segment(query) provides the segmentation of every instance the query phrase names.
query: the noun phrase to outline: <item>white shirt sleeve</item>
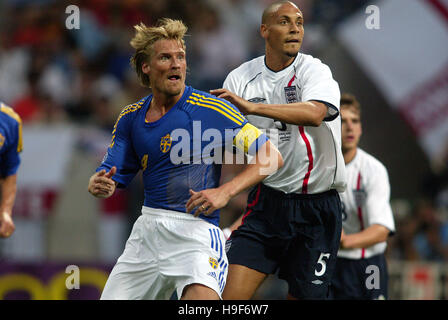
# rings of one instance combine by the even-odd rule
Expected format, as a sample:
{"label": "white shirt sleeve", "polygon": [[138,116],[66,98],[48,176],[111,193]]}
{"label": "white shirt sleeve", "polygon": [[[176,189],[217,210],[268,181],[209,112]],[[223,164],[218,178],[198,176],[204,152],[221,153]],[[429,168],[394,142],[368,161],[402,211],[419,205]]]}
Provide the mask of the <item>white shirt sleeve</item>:
{"label": "white shirt sleeve", "polygon": [[235,70],[228,74],[223,84],[223,88],[224,88],[239,96],[241,96],[241,92],[239,92],[240,90],[239,81],[237,81],[236,72]]}
{"label": "white shirt sleeve", "polygon": [[332,74],[328,66],[322,63],[317,59],[313,59],[304,70],[301,78],[302,80],[302,101],[307,101],[314,100],[327,102],[337,109],[329,107],[327,113],[326,118],[331,118],[333,119],[338,115],[340,106],[340,92],[338,83],[333,79]]}
{"label": "white shirt sleeve", "polygon": [[375,167],[375,172],[372,172],[368,185],[366,204],[368,224],[370,226],[374,224],[382,225],[389,229],[391,232],[395,232],[394,218],[390,204],[390,187],[388,175],[386,168],[383,165]]}

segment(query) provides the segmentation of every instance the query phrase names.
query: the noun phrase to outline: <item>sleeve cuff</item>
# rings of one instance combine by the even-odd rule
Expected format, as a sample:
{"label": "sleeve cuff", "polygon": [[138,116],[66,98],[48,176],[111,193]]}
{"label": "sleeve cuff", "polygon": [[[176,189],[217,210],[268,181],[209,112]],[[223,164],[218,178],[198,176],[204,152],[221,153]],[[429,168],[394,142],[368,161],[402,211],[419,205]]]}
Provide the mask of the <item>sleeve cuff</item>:
{"label": "sleeve cuff", "polygon": [[339,114],[339,110],[332,104],[325,101],[313,99],[308,101],[314,101],[325,104],[327,107],[327,113],[323,121],[329,122],[332,121],[337,118]]}

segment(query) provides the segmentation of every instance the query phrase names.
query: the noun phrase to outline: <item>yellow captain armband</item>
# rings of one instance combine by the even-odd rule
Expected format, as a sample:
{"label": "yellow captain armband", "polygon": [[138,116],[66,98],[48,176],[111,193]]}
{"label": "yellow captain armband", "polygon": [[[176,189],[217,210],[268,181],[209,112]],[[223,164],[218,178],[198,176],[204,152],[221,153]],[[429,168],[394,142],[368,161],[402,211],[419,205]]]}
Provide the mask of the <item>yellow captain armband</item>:
{"label": "yellow captain armband", "polygon": [[244,152],[244,153],[248,153],[249,149],[253,142],[255,142],[262,133],[259,129],[247,122],[235,137],[233,141],[233,143],[237,149]]}

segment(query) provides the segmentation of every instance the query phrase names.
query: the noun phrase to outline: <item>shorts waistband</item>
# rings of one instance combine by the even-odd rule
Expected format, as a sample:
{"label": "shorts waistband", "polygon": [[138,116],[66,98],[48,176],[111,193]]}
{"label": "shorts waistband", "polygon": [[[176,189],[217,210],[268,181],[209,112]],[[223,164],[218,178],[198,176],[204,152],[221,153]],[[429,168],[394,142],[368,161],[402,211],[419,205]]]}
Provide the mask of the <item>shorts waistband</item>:
{"label": "shorts waistband", "polygon": [[158,208],[154,208],[145,206],[142,206],[142,214],[147,215],[162,217],[176,219],[181,220],[198,221],[202,221],[204,220],[197,217],[196,217],[191,214],[177,211],[170,210]]}
{"label": "shorts waistband", "polygon": [[338,194],[337,190],[333,189],[319,193],[310,194],[296,193],[285,193],[281,191],[277,190],[274,189],[263,184],[261,184],[261,189],[266,192],[277,197],[288,199],[306,200],[311,199],[317,199],[338,195]]}

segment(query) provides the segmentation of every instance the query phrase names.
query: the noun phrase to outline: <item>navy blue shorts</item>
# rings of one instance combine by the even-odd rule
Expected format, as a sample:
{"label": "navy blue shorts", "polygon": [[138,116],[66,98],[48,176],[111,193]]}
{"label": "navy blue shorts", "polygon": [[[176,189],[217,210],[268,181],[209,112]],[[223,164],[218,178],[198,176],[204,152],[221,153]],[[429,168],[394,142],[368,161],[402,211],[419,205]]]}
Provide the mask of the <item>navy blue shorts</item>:
{"label": "navy blue shorts", "polygon": [[266,274],[273,274],[278,270],[279,278],[286,280],[289,286],[289,294],[298,299],[327,299],[329,286],[334,269],[339,246],[342,225],[341,218],[341,203],[337,191],[333,190],[318,194],[287,194],[259,184],[250,191],[247,208],[245,212],[242,225],[233,232],[226,245],[229,263],[242,265]]}
{"label": "navy blue shorts", "polygon": [[338,258],[336,264],[336,268],[330,288],[330,299],[363,300],[388,299],[388,274],[386,260],[383,253],[369,258],[353,260],[355,259]]}

